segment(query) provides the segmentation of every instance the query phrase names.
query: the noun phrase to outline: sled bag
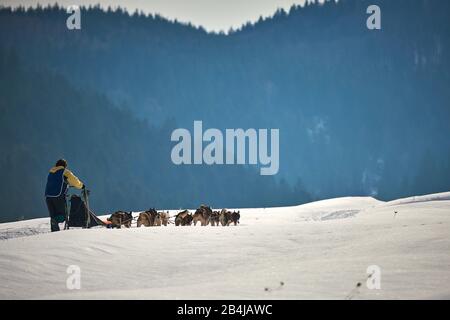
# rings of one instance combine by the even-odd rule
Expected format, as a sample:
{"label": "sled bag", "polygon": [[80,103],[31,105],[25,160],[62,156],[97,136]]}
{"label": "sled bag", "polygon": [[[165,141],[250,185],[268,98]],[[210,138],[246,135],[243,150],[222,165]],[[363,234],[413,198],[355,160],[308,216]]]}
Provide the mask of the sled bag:
{"label": "sled bag", "polygon": [[[91,227],[95,226],[102,225],[101,221],[93,214],[89,212],[82,198],[74,194],[70,199],[70,208],[69,223],[69,227]],[[89,218],[89,224],[87,223]]]}

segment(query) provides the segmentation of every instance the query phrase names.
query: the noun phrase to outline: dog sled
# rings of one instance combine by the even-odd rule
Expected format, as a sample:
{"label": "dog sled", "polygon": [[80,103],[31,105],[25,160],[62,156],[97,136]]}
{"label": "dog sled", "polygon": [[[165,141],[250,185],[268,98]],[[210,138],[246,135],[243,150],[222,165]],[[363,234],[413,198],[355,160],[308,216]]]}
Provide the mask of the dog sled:
{"label": "dog sled", "polygon": [[142,212],[137,216],[133,217],[132,212],[120,211],[116,211],[105,221],[96,216],[94,212],[89,209],[89,190],[82,189],[81,194],[68,194],[66,204],[66,214],[64,231],[73,228],[89,228],[96,227],[119,228],[123,227],[130,228],[136,220],[136,227],[145,226],[145,227],[156,226],[166,226],[171,223],[177,226],[185,226],[196,225],[196,222],[200,222],[203,227],[209,224],[212,226],[219,226],[219,222],[223,226],[228,226],[233,223],[235,225],[239,224],[240,212],[233,211],[233,212],[223,209],[220,211],[213,211],[209,206],[201,205],[194,214],[186,210],[180,212],[175,216],[170,217],[169,212],[158,212],[155,208]]}
{"label": "dog sled", "polygon": [[107,227],[111,224],[107,221],[104,221],[97,217],[89,208],[88,195],[89,197],[89,191],[85,189],[81,190],[81,195],[75,194],[68,194],[66,204],[67,204],[65,225],[64,229],[67,230],[72,227],[83,228],[88,228],[100,226]]}

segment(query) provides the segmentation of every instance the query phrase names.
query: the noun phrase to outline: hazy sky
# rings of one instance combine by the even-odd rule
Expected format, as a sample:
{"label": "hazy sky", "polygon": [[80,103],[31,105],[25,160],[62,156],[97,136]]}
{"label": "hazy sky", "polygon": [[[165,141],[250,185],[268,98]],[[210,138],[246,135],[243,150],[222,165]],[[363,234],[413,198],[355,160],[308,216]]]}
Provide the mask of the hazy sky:
{"label": "hazy sky", "polygon": [[114,8],[119,5],[128,9],[133,12],[136,8],[147,13],[159,13],[163,16],[172,19],[178,19],[178,21],[189,22],[195,25],[201,25],[208,31],[212,30],[217,31],[222,30],[227,31],[231,27],[236,28],[248,21],[256,21],[260,15],[265,17],[273,14],[277,8],[289,9],[294,4],[298,4],[302,5],[307,0],[124,0],[122,1],[114,0],[14,0],[0,0],[0,4],[7,6],[30,5],[34,6],[39,3],[42,5],[51,4],[57,2],[63,6],[74,5],[86,5],[99,3],[106,8],[109,5]]}

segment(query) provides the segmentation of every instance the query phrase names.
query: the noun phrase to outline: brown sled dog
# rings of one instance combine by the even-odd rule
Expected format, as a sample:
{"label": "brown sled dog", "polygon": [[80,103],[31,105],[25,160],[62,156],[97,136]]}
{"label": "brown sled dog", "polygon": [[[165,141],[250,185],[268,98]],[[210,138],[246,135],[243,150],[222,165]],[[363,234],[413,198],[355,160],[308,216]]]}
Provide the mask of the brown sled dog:
{"label": "brown sled dog", "polygon": [[111,227],[114,228],[120,228],[123,224],[126,228],[130,228],[133,220],[132,212],[117,211],[111,215],[112,216],[106,219],[111,222]]}
{"label": "brown sled dog", "polygon": [[210,217],[212,214],[213,213],[210,207],[203,205],[201,205],[196,211],[193,216],[193,219],[194,227],[199,220],[202,226],[206,226],[208,225],[210,221]]}
{"label": "brown sled dog", "polygon": [[192,214],[190,214],[188,210],[184,210],[176,215],[175,220],[175,226],[187,226],[192,224],[192,220],[193,220]]}
{"label": "brown sled dog", "polygon": [[146,211],[140,213],[137,222],[137,227],[139,227],[143,225],[146,227],[154,226],[155,225],[155,221],[157,218],[158,212],[153,208]]}

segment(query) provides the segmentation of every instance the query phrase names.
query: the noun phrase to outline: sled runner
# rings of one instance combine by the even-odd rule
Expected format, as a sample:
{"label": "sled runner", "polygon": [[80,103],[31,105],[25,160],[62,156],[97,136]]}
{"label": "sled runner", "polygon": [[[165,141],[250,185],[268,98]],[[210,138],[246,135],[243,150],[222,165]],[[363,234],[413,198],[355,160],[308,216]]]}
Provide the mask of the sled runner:
{"label": "sled runner", "polygon": [[68,207],[70,207],[66,209],[66,214],[65,229],[69,229],[70,227],[74,227],[89,228],[97,226],[108,226],[110,223],[103,221],[99,218],[89,209],[88,196],[89,192],[87,190],[83,190],[80,196],[75,194],[69,195],[69,201],[67,201]]}

